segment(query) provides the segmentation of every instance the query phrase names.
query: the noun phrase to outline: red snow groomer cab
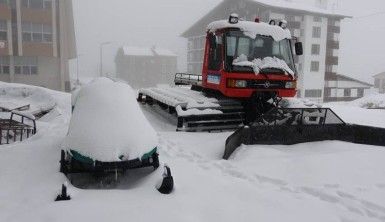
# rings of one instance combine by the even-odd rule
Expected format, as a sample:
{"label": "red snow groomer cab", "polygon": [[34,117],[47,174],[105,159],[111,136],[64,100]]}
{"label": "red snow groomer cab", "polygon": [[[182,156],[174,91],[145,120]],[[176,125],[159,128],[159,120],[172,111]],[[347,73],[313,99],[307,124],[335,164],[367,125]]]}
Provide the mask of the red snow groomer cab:
{"label": "red snow groomer cab", "polygon": [[295,45],[295,50],[297,55],[302,55],[302,43],[298,42],[292,44],[292,37],[290,31],[286,28],[287,22],[283,20],[279,21],[272,20],[269,24],[260,22],[258,18],[253,22],[240,20],[236,14],[232,14],[228,20],[214,21],[208,27],[202,73],[202,88],[219,92],[226,97],[241,99],[246,99],[257,98],[264,101],[281,97],[293,97],[296,95],[297,77],[297,73],[294,62],[292,45]]}
{"label": "red snow groomer cab", "polygon": [[[291,33],[286,27],[287,22],[271,20],[269,24],[260,22],[257,18],[254,22],[240,20],[236,14],[232,14],[228,20],[215,21],[208,25],[202,73],[196,74],[176,73],[174,81],[176,87],[166,88],[160,87],[140,89],[138,93],[138,101],[151,105],[155,104],[172,114],[176,113],[177,119],[177,131],[193,131],[234,129],[243,124],[249,124],[259,116],[277,107],[282,97],[292,97],[296,96],[297,80],[297,74],[294,62],[292,45],[295,45],[296,55],[302,55],[302,45],[299,41],[293,44]],[[185,87],[178,87],[182,85],[191,85],[191,90]]]}

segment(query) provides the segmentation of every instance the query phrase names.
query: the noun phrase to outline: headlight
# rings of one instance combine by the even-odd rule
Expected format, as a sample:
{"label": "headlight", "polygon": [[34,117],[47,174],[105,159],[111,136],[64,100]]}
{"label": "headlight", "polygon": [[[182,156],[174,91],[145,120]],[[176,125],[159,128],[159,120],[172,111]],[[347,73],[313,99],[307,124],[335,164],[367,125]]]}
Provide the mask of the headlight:
{"label": "headlight", "polygon": [[247,86],[247,82],[246,80],[242,80],[228,79],[227,82],[227,87],[232,88],[246,88]]}
{"label": "headlight", "polygon": [[235,84],[237,88],[246,88],[247,86],[247,81],[245,80],[236,80],[236,84]]}
{"label": "headlight", "polygon": [[295,89],[297,84],[296,83],[295,81],[291,82],[286,82],[285,87],[287,89]]}

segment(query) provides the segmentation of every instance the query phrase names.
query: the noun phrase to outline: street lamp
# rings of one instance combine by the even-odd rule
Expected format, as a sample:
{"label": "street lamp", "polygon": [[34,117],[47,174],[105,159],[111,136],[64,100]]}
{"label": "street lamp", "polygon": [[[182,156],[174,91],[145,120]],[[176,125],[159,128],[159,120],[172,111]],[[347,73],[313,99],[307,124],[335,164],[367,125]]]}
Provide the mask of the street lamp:
{"label": "street lamp", "polygon": [[100,44],[100,75],[102,78],[103,74],[103,46],[113,43],[111,42],[103,42],[101,43]]}
{"label": "street lamp", "polygon": [[77,84],[79,84],[80,83],[79,78],[79,61],[81,56],[85,54],[77,54]]}

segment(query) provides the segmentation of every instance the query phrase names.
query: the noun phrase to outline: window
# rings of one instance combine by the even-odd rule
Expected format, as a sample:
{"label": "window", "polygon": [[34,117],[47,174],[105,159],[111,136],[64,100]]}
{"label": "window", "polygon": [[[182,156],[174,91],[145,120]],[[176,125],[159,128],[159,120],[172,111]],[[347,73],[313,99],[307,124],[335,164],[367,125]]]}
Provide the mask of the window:
{"label": "window", "polygon": [[310,98],[318,98],[322,97],[322,90],[318,89],[313,89],[309,90],[305,90],[305,97]]}
{"label": "window", "polygon": [[315,38],[321,38],[321,27],[313,27],[312,37]]}
{"label": "window", "polygon": [[44,9],[48,9],[52,8],[52,0],[22,0],[22,6],[26,8]]}
{"label": "window", "polygon": [[322,22],[322,17],[318,16],[314,16],[313,21],[316,22]]}
{"label": "window", "polygon": [[9,58],[10,57],[0,56],[0,74],[9,74],[10,72],[10,63]]}
{"label": "window", "polygon": [[319,62],[317,61],[312,61],[311,64],[311,72],[319,72]]}
{"label": "window", "polygon": [[37,57],[15,57],[15,74],[20,75],[18,74],[31,75],[37,75],[38,73],[38,62]]}
{"label": "window", "polygon": [[222,45],[221,38],[220,36],[216,36],[212,34],[212,35],[209,36],[210,41],[209,58],[209,62],[208,66],[209,70],[219,70],[221,65],[222,57],[221,53],[222,51]]}
{"label": "window", "polygon": [[22,25],[22,31],[23,41],[28,42],[36,42],[51,43],[52,41],[52,26],[47,24],[32,23],[28,22],[23,22]]}
{"label": "window", "polygon": [[311,54],[314,55],[319,55],[320,53],[320,45],[318,44],[314,44],[312,45]]}
{"label": "window", "polygon": [[344,89],[344,97],[351,97],[351,89]]}
{"label": "window", "polygon": [[365,89],[361,88],[359,89],[358,90],[357,97],[361,98],[364,97],[364,90]]}
{"label": "window", "polygon": [[10,5],[9,4],[9,0],[0,0],[0,4]]}
{"label": "window", "polygon": [[7,22],[4,20],[0,20],[0,41],[7,41],[8,37],[7,39],[7,30],[8,30],[7,26]]}

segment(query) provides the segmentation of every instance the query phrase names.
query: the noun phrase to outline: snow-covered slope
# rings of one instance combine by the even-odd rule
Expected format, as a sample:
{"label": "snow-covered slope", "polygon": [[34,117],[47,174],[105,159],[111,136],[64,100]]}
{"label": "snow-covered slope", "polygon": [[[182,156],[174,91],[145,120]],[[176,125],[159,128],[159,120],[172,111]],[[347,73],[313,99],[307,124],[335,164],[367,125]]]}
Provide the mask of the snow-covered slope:
{"label": "snow-covered slope", "polygon": [[[276,221],[294,222],[303,221],[322,222],[385,221],[385,151],[384,147],[365,146],[333,141],[287,146],[253,146],[240,148],[229,161],[221,160],[223,152],[225,140],[231,133],[177,133],[154,113],[145,111],[147,119],[153,124],[159,135],[160,160],[169,164],[172,169],[176,187],[175,192],[167,196],[158,193],[154,187],[161,174],[159,170],[145,177],[138,171],[129,171],[115,190],[82,190],[69,185],[69,190],[72,200],[67,202],[53,202],[62,183],[67,180],[65,176],[58,172],[60,151],[60,145],[66,135],[70,117],[70,94],[49,92],[58,103],[57,111],[63,115],[55,115],[44,122],[40,121],[40,130],[36,136],[21,143],[0,147],[0,221],[14,222],[25,221],[35,222],[48,221],[137,221],[233,221]],[[360,120],[359,115],[365,114],[367,119],[385,127],[385,123],[373,114],[373,110],[361,109],[359,114],[354,110],[348,113],[351,107],[342,105],[346,111],[345,115],[336,110],[342,117],[350,116]]]}

